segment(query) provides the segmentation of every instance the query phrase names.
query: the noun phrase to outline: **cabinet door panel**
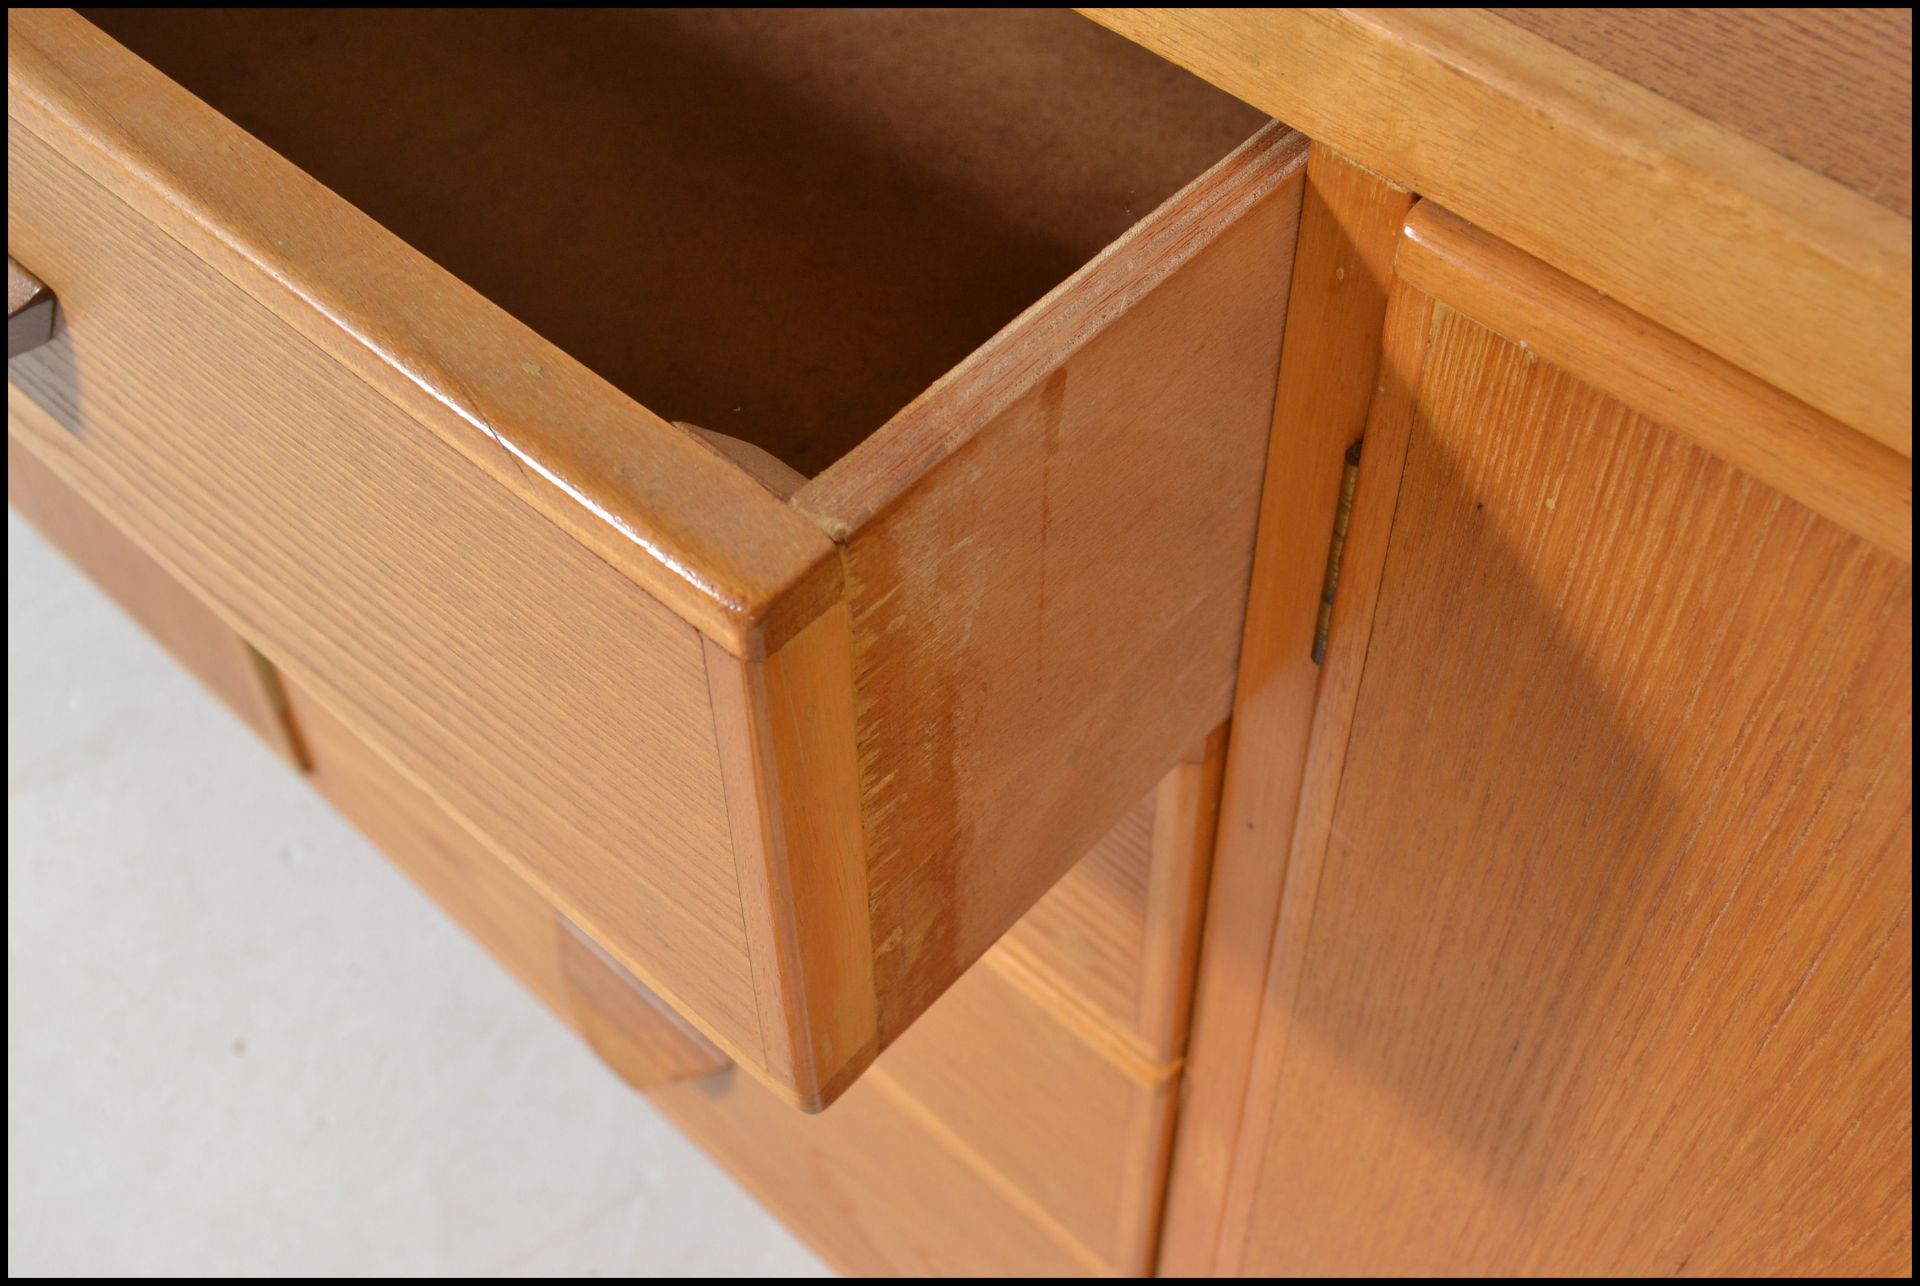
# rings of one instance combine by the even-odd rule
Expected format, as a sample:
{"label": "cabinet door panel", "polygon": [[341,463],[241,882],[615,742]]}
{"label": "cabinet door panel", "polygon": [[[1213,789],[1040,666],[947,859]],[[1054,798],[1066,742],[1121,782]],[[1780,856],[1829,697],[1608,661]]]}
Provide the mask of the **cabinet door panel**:
{"label": "cabinet door panel", "polygon": [[1268,997],[1270,1122],[1247,1164],[1257,1166],[1242,1267],[1252,1271],[1809,1272],[1904,1270],[1911,1260],[1911,568],[1440,303],[1435,307],[1363,675],[1304,946],[1297,985]]}

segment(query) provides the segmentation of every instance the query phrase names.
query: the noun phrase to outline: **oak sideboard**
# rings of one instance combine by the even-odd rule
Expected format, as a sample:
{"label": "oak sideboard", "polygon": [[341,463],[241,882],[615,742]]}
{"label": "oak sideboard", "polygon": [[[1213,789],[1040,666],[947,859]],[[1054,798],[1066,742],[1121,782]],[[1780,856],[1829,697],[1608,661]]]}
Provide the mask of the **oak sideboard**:
{"label": "oak sideboard", "polygon": [[839,1269],[892,1274],[1911,1273],[1911,11],[1819,10],[498,10],[10,10],[8,498],[602,1057]]}

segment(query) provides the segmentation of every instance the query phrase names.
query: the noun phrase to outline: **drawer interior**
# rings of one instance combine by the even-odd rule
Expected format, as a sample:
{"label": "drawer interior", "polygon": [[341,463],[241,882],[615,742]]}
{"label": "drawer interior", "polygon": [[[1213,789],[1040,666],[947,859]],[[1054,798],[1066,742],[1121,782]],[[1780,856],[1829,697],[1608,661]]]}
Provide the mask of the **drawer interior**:
{"label": "drawer interior", "polygon": [[649,409],[756,444],[809,477],[841,458],[983,342],[1265,123],[1259,112],[1066,10],[113,10],[85,11],[89,20]]}

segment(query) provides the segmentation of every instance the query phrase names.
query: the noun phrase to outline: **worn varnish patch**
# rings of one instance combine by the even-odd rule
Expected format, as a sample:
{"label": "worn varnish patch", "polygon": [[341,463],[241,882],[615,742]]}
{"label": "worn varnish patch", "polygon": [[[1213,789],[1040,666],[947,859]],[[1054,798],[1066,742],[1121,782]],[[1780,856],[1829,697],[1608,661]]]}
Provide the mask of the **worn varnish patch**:
{"label": "worn varnish patch", "polygon": [[844,542],[853,615],[860,756],[883,1041],[905,1025],[1051,885],[1055,877],[1229,711],[1284,309],[1300,200],[1300,142],[1276,127],[1235,155],[941,384],[840,467],[800,491],[794,502]]}

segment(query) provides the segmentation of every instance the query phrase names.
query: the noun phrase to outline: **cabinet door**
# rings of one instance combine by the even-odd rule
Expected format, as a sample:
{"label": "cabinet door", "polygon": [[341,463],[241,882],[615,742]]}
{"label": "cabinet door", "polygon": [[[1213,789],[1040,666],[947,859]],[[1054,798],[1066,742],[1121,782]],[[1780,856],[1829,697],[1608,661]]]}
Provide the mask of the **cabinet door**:
{"label": "cabinet door", "polygon": [[[1911,567],[1643,414],[1403,282],[1397,286],[1348,561],[1372,522],[1376,575],[1337,623],[1358,679],[1347,736],[1313,748],[1255,1063],[1226,1244],[1246,1272],[1906,1272],[1911,1263]],[[1327,779],[1321,824],[1313,824],[1316,770]]]}

